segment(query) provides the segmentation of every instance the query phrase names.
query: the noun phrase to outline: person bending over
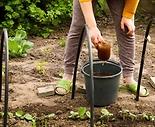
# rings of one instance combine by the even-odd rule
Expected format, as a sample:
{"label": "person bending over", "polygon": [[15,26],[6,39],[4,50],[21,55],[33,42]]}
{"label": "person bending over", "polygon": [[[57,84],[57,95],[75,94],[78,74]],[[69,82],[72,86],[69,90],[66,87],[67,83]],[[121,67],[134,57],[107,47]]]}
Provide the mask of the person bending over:
{"label": "person bending over", "polygon": [[[135,44],[135,32],[134,17],[139,1],[140,0],[106,0],[107,4],[109,8],[114,22],[117,39],[119,50],[119,54],[120,64],[122,65],[123,69],[123,81],[124,83],[128,88],[130,90],[134,93],[136,93],[137,85],[137,83],[134,78],[134,66]],[[73,0],[73,14],[69,32],[67,39],[67,44],[65,49],[64,62],[64,72],[63,79],[60,80],[57,85],[55,91],[58,94],[63,95],[68,93],[71,89],[71,85],[75,63],[80,35],[85,24],[87,24],[92,42],[95,45],[101,41],[104,41],[104,39],[101,35],[101,33],[97,26],[96,20],[95,20],[93,8],[94,8],[96,4],[96,0],[90,1],[92,0]],[[140,91],[140,96],[147,96],[149,93],[147,89],[143,86],[141,86]],[[127,32],[126,30],[127,27]]]}

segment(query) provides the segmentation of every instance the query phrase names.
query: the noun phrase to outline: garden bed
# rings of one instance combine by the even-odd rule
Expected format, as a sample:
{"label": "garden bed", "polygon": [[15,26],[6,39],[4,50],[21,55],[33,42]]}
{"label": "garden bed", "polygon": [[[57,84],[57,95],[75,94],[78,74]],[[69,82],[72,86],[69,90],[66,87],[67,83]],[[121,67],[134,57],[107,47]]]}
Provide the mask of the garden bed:
{"label": "garden bed", "polygon": [[[89,110],[89,105],[84,94],[76,91],[75,99],[71,101],[71,95],[61,96],[56,95],[42,98],[37,96],[37,88],[44,85],[52,82],[56,82],[62,76],[63,72],[63,61],[64,49],[63,44],[66,38],[69,26],[68,28],[60,29],[51,35],[49,39],[45,39],[38,37],[31,37],[30,41],[31,40],[35,45],[26,58],[20,58],[10,59],[9,64],[10,81],[9,102],[9,112],[11,112],[13,116],[9,120],[9,127],[31,127],[32,120],[26,120],[22,118],[16,116],[16,112],[21,109],[23,112],[28,113],[35,117],[37,127],[85,127],[89,126],[89,118],[84,120],[78,119],[69,119],[70,111],[76,111],[80,107],[86,107],[87,110]],[[111,127],[155,127],[155,121],[146,118],[142,119],[133,119],[121,117],[119,113],[122,111],[127,110],[131,113],[136,115],[145,113],[148,115],[155,115],[155,89],[152,88],[150,84],[149,75],[155,76],[155,26],[151,30],[152,41],[148,43],[146,54],[144,70],[142,81],[143,85],[149,89],[150,93],[149,97],[142,98],[137,102],[134,95],[125,90],[120,89],[116,103],[105,107],[109,112],[113,114],[114,119],[104,120],[100,120],[101,112],[100,112],[102,108],[95,108],[95,124],[100,127],[104,126]],[[136,44],[135,77],[138,78],[138,72],[142,49],[145,29],[139,28],[136,32]],[[107,40],[113,44],[113,50],[115,55],[118,56],[118,50],[115,36],[114,27],[111,25],[105,26],[101,25],[100,28],[103,32],[103,34]],[[84,80],[82,75],[80,71],[80,67],[87,61],[88,55],[87,49],[84,44],[80,58],[78,73],[78,82],[84,86]],[[40,70],[37,69],[37,66],[41,66]],[[96,56],[95,48],[94,51],[94,56]],[[1,110],[3,105],[0,104]],[[51,117],[47,117],[48,114]]]}

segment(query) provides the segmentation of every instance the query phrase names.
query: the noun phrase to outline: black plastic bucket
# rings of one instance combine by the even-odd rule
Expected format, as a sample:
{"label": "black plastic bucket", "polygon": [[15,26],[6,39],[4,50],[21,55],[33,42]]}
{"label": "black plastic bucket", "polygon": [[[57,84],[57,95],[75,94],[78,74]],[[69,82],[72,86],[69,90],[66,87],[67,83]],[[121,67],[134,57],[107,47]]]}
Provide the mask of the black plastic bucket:
{"label": "black plastic bucket", "polygon": [[[104,61],[93,61],[93,65],[94,89],[94,106],[106,106],[111,104],[115,102],[117,98],[118,89],[120,82],[120,76],[122,71],[122,67],[117,63],[112,61],[108,61],[104,63],[102,62]],[[90,100],[91,90],[91,83],[90,72],[91,72],[90,68],[90,64],[88,63],[82,67],[82,73],[84,74],[85,80],[86,90],[86,94],[88,101]]]}

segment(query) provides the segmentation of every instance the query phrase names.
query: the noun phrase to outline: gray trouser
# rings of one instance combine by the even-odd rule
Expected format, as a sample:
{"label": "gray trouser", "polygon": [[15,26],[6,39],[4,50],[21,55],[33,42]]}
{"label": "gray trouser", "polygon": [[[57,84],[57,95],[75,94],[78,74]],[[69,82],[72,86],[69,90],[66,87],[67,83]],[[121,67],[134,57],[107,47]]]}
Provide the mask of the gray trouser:
{"label": "gray trouser", "polygon": [[[129,77],[133,75],[134,67],[134,60],[135,42],[135,35],[131,36],[129,36],[124,32],[122,31],[120,27],[120,23],[124,6],[124,1],[126,0],[107,0],[107,3],[111,12],[114,22],[116,33],[118,44],[119,50],[119,54],[120,62],[123,68],[123,77]],[[67,40],[67,43],[65,51],[64,66],[64,73],[69,74],[73,74],[73,69],[74,69],[77,52],[78,45],[83,26],[84,26],[85,22],[84,17],[81,10],[79,3],[79,0],[73,0],[73,14],[72,21],[69,32]]]}

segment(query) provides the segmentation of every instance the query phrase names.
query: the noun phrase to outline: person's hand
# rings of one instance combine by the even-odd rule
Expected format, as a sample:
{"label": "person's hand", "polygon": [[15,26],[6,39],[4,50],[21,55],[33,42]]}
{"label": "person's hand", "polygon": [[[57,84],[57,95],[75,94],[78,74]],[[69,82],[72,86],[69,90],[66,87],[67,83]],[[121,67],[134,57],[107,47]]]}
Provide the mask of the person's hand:
{"label": "person's hand", "polygon": [[[127,35],[132,36],[134,34],[135,30],[134,19],[130,19],[123,17],[122,16],[121,25],[121,29],[125,32],[127,32]],[[127,29],[127,30],[126,31],[126,29]]]}
{"label": "person's hand", "polygon": [[103,37],[102,37],[100,32],[98,28],[96,27],[89,27],[89,29],[91,40],[95,47],[97,47],[99,42],[104,41]]}

